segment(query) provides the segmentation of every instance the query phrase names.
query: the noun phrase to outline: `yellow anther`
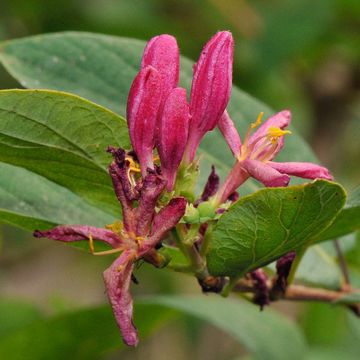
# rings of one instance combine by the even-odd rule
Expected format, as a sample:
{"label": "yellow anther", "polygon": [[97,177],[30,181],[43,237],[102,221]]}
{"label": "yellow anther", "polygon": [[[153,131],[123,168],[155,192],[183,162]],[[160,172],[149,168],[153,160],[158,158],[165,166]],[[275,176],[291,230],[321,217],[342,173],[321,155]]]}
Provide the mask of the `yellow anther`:
{"label": "yellow anther", "polygon": [[264,115],[264,112],[260,112],[258,116],[256,121],[250,125],[250,128],[253,129],[257,127],[261,124],[263,115]]}
{"label": "yellow anther", "polygon": [[125,158],[128,162],[129,160],[129,167],[130,171],[138,172],[142,171],[140,169],[140,166],[134,161],[132,157],[128,156]]}
{"label": "yellow anther", "polygon": [[278,140],[277,139],[287,134],[291,134],[291,131],[287,130],[283,130],[277,127],[270,127],[268,130],[267,137],[272,141],[270,142],[274,143]]}
{"label": "yellow anther", "polygon": [[117,220],[112,224],[105,225],[106,229],[108,229],[119,235],[120,235],[123,229],[123,223],[121,221],[117,221]]}
{"label": "yellow anther", "polygon": [[159,156],[154,156],[153,159],[154,163],[155,162],[160,160]]}
{"label": "yellow anther", "polygon": [[90,234],[89,232],[89,247],[92,254],[94,254],[95,250],[94,249],[94,242],[92,236],[91,232]]}

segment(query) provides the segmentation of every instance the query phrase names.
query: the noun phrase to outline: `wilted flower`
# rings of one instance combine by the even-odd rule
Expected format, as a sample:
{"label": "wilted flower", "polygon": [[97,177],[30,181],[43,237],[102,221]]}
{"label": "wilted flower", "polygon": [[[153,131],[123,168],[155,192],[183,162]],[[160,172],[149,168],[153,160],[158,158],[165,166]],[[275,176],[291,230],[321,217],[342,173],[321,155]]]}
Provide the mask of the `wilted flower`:
{"label": "wilted flower", "polygon": [[[156,213],[155,208],[159,198],[165,186],[165,180],[155,171],[148,170],[143,182],[136,182],[130,166],[133,160],[125,154],[124,150],[111,148],[108,150],[114,155],[114,160],[108,169],[113,182],[115,193],[121,204],[123,217],[123,222],[118,221],[104,229],[83,225],[62,225],[46,231],[35,231],[33,236],[44,237],[65,242],[71,242],[85,240],[89,240],[90,248],[95,255],[102,255],[123,252],[104,273],[104,279],[108,296],[115,316],[125,342],[129,345],[136,345],[138,341],[137,331],[132,322],[132,315],[133,303],[129,290],[134,264],[138,259],[143,258],[157,265],[156,260],[159,256],[156,252],[155,248],[167,232],[177,224],[185,212],[186,200],[181,197],[175,197]],[[98,240],[106,243],[111,246],[112,250],[96,253],[94,251],[93,240]]]}
{"label": "wilted flower", "polygon": [[[232,193],[251,176],[268,187],[287,186],[290,180],[290,175],[311,179],[321,178],[331,180],[332,177],[327,169],[321,166],[312,163],[302,162],[288,162],[280,163],[271,161],[277,155],[284,145],[284,135],[292,133],[285,129],[289,124],[291,120],[291,114],[289,110],[284,110],[271,117],[260,126],[262,114],[260,114],[256,122],[251,125],[248,130],[242,143],[239,135],[232,120],[226,111],[219,122],[219,128],[226,140],[237,161],[222,187],[217,195],[217,202],[224,202],[228,197]],[[251,130],[259,127],[251,136]]]}

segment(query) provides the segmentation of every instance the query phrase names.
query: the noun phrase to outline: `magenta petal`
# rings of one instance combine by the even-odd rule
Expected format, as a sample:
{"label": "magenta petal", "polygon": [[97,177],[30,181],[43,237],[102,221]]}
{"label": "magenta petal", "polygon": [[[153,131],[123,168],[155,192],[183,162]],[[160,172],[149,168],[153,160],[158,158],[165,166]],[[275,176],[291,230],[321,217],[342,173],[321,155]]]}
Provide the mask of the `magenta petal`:
{"label": "magenta petal", "polygon": [[200,141],[207,131],[213,130],[217,124],[227,105],[230,97],[232,82],[233,44],[233,39],[230,32],[224,31],[216,34],[205,46],[197,63],[194,68],[194,72],[190,100],[190,107],[191,119],[189,133],[189,140],[187,152],[188,162],[193,160]]}
{"label": "magenta petal", "polygon": [[137,209],[137,221],[136,234],[139,236],[143,236],[147,234],[150,228],[151,223],[155,213],[155,207],[158,199],[160,195],[166,186],[166,182],[164,178],[153,171],[151,172],[149,171],[143,182],[143,186],[141,190],[141,196],[139,201],[139,205]]}
{"label": "magenta petal", "polygon": [[[288,110],[284,110],[279,112],[272,116],[261,125],[252,135],[249,139],[248,144],[251,145],[255,141],[256,141],[261,137],[265,136],[267,134],[270,127],[276,127],[282,129],[286,128],[290,124],[291,120],[291,112]],[[283,146],[284,141],[282,136],[279,140],[279,144],[276,152],[274,156],[280,151]],[[255,151],[261,143],[259,143],[254,147],[254,151]]]}
{"label": "magenta petal", "polygon": [[241,140],[237,130],[234,124],[227,111],[225,110],[219,121],[218,126],[227,143],[235,157],[237,157],[240,153],[241,144]]}
{"label": "magenta petal", "polygon": [[155,215],[152,226],[152,230],[150,236],[145,240],[144,245],[142,252],[146,252],[149,248],[154,248],[157,244],[164,236],[165,234],[175,226],[176,226],[185,213],[186,207],[187,202],[185,198],[181,197],[176,197],[171,200],[168,205],[163,208]]}
{"label": "magenta petal", "polygon": [[130,89],[127,106],[127,118],[131,142],[134,150],[136,153],[140,163],[142,174],[145,177],[147,168],[153,168],[153,149],[155,142],[155,131],[157,118],[159,109],[162,99],[162,82],[160,73],[156,69],[151,66],[145,66],[138,74],[134,80]]}
{"label": "magenta petal", "polygon": [[179,77],[179,49],[176,40],[172,35],[162,34],[151,39],[147,44],[144,51],[142,59],[141,67],[144,68],[149,65],[150,65],[160,72],[163,80],[163,96],[165,100],[171,90],[177,86]]}
{"label": "magenta petal", "polygon": [[245,168],[250,175],[262,183],[267,187],[280,187],[287,186],[290,180],[290,177],[284,174],[282,174],[268,165],[256,160],[250,160],[248,159],[242,162],[243,167]]}
{"label": "magenta petal", "polygon": [[174,88],[171,92],[166,101],[160,122],[160,129],[158,149],[161,165],[162,173],[167,181],[167,190],[172,191],[175,182],[177,170],[182,159],[187,141],[190,115],[186,97],[186,90],[181,88]]}
{"label": "magenta petal", "polygon": [[110,230],[98,228],[90,226],[82,225],[62,225],[46,231],[35,230],[33,235],[38,238],[45,237],[58,241],[69,242],[88,240],[91,235],[94,240],[102,241],[110,245],[115,248],[119,246],[122,242],[119,236]]}
{"label": "magenta petal", "polygon": [[334,180],[328,169],[324,167],[312,163],[302,162],[286,162],[282,163],[276,162],[267,162],[271,167],[281,173],[295,176],[308,179],[315,179],[319,178],[321,179]]}
{"label": "magenta petal", "polygon": [[138,336],[137,331],[133,323],[133,301],[130,292],[131,277],[134,265],[133,259],[134,255],[133,250],[125,250],[113,263],[109,268],[104,271],[103,275],[109,300],[119,328],[120,328],[123,339],[126,344],[130,346],[136,346],[138,343]]}
{"label": "magenta petal", "polygon": [[216,166],[212,166],[212,169],[210,174],[208,178],[203,191],[200,198],[196,203],[197,204],[209,200],[209,198],[216,194],[219,188],[220,179],[216,172],[215,167]]}

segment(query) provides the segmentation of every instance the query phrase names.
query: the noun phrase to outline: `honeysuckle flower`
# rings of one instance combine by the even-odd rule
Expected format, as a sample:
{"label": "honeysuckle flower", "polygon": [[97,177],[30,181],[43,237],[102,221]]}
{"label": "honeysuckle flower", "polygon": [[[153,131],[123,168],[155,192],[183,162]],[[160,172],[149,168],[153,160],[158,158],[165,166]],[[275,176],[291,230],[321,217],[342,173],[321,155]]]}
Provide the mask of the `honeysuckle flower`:
{"label": "honeysuckle flower", "polygon": [[135,78],[130,89],[127,105],[127,118],[130,138],[132,146],[139,160],[142,176],[145,177],[148,168],[154,169],[153,156],[153,149],[155,145],[155,132],[158,113],[162,100],[162,76],[155,68],[149,65],[140,70],[138,74]]}
{"label": "honeysuckle flower", "polygon": [[185,160],[188,164],[193,161],[200,142],[204,135],[215,128],[228,103],[230,96],[232,84],[233,43],[232,33],[226,31],[222,31],[213,36],[203,49],[199,59],[194,68],[194,72],[190,98],[190,110],[191,118],[189,132],[189,137],[185,156]]}
{"label": "honeysuckle flower", "polygon": [[[226,110],[223,114],[219,122],[219,128],[226,140],[237,161],[220,190],[216,196],[216,200],[220,203],[226,201],[230,194],[233,192],[251,176],[268,187],[287,186],[290,180],[291,175],[304,178],[311,179],[321,178],[331,180],[332,176],[326,168],[312,163],[302,162],[288,162],[280,163],[271,161],[284,146],[284,135],[292,133],[285,129],[289,124],[291,120],[291,113],[287,109],[272,116],[260,126],[261,122],[262,112],[258,117],[257,121],[250,126],[242,143],[232,120]],[[251,136],[251,131],[258,127],[258,128]]]}
{"label": "honeysuckle flower", "polygon": [[[121,254],[103,274],[107,292],[116,320],[126,344],[134,346],[138,343],[137,331],[132,321],[133,303],[129,290],[135,262],[141,258],[152,261],[156,260],[156,247],[169,230],[177,224],[185,213],[186,201],[183,197],[173,197],[169,203],[158,211],[156,209],[158,200],[167,183],[156,169],[148,169],[144,180],[137,179],[133,171],[134,159],[122,149],[109,148],[109,152],[113,155],[114,160],[109,167],[109,173],[113,182],[115,193],[121,205],[123,222],[117,221],[103,229],[85,225],[62,225],[46,231],[35,230],[34,237],[45,237],[59,241],[70,242],[85,240],[89,240],[89,246],[94,255],[103,255],[121,252]],[[109,245],[114,249],[96,253],[94,249],[93,240],[99,240]]]}
{"label": "honeysuckle flower", "polygon": [[141,69],[150,65],[156,69],[162,75],[163,100],[164,102],[173,88],[177,87],[179,79],[179,49],[176,40],[172,35],[165,34],[153,37],[147,44],[142,55]]}
{"label": "honeysuckle flower", "polygon": [[186,90],[181,88],[174,88],[170,93],[165,103],[161,117],[159,129],[158,151],[161,165],[162,174],[167,181],[167,189],[169,192],[173,189],[175,182],[177,171],[183,157],[188,136],[189,121],[190,117],[189,111],[189,107],[187,103]]}

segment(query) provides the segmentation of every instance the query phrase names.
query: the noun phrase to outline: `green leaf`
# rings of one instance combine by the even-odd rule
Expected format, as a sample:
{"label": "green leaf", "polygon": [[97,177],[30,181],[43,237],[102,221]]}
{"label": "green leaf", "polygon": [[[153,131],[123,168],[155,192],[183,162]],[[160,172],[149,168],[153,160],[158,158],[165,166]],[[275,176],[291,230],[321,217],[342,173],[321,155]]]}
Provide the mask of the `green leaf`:
{"label": "green leaf", "polygon": [[[4,42],[0,48],[0,60],[6,68],[24,87],[33,88],[47,88],[74,93],[111,109],[125,116],[127,96],[131,83],[139,69],[140,61],[145,42],[131,39],[98,34],[75,32],[65,32],[54,34],[42,35]],[[201,168],[202,180],[198,190],[202,187],[210,170],[210,164],[216,165],[219,173],[224,177],[230,169],[233,163],[233,158],[226,144],[218,132],[214,131],[206,136],[201,146],[203,157]],[[269,107],[240,90],[234,87],[232,93],[232,97],[228,109],[241,133],[244,134],[250,123],[255,120],[260,111],[264,111],[266,117],[274,112]],[[306,143],[293,131],[294,135],[286,139],[286,146],[279,158],[288,161],[314,161],[315,157]],[[192,61],[182,57],[181,62],[181,84],[190,89],[192,74]],[[248,181],[242,189],[243,193],[249,193],[259,188],[255,182]]]}
{"label": "green leaf", "polygon": [[105,223],[109,223],[114,219],[110,215],[90,205],[70,191],[45,178],[25,169],[4,163],[0,163],[0,221],[21,227],[32,232],[35,229],[46,229],[58,224],[80,223],[91,224],[95,226],[101,226]]}
{"label": "green leaf", "polygon": [[339,237],[355,231],[360,229],[360,187],[358,187],[352,192],[351,192],[346,203],[344,207],[338,215],[332,225],[323,232],[316,237],[315,241],[319,242],[331,239],[335,239]]}
{"label": "green leaf", "polygon": [[[31,218],[43,220],[54,223],[70,223],[87,221],[91,225],[100,224],[104,225],[104,221],[112,221],[114,215],[119,215],[119,205],[115,198],[110,178],[105,170],[111,158],[105,151],[108,145],[129,147],[129,143],[126,123],[122,118],[99,106],[73,95],[53,91],[37,90],[2,90],[0,94],[0,159],[1,163],[0,188],[1,193],[0,208],[3,213],[2,220],[28,228],[33,226]],[[22,220],[17,216],[24,216],[28,218]],[[3,163],[16,165],[11,167]],[[93,208],[90,204],[100,209]]]}
{"label": "green leaf", "polygon": [[225,299],[215,295],[206,297],[165,297],[151,298],[148,303],[162,305],[202,319],[221,329],[243,344],[248,351],[255,355],[255,358],[267,360],[296,359],[302,359],[305,351],[305,344],[302,335],[296,326],[284,317],[269,309],[261,313],[256,307],[249,303],[239,300]]}
{"label": "green leaf", "polygon": [[18,301],[19,300],[0,299],[0,335],[3,336],[11,332],[24,327],[39,319],[43,317],[39,310],[31,304],[26,303]]}
{"label": "green leaf", "polygon": [[[0,338],[0,358],[16,360],[37,359],[60,359],[68,358],[75,359],[99,359],[108,352],[125,348],[123,344],[111,310],[110,306],[103,306],[92,309],[78,311],[35,322],[16,331],[10,332]],[[135,321],[139,324],[140,335],[143,339],[166,321],[173,317],[173,312],[156,305],[148,304],[144,305],[140,304],[135,309],[136,316]]]}
{"label": "green leaf", "polygon": [[312,183],[284,188],[269,188],[261,190],[252,195],[242,198],[230,208],[220,219],[213,233],[211,247],[207,259],[210,272],[214,275],[225,275],[235,277],[254,269],[267,265],[292,250],[297,250],[309,245],[314,237],[331,223],[341,209],[344,204],[346,196],[344,189],[338,184],[323,180],[319,180]]}
{"label": "green leaf", "polygon": [[[255,355],[257,359],[276,360],[288,359],[290,355],[294,360],[302,359],[305,349],[304,339],[296,326],[284,317],[269,310],[260,313],[257,308],[250,304],[238,300],[224,299],[218,296],[188,297],[165,296],[148,298],[138,301],[135,307],[135,322],[139,328],[141,340],[167,321],[174,318],[178,314],[187,314],[201,319],[223,330],[245,346],[247,350]],[[67,357],[78,359],[98,359],[107,352],[124,348],[109,305],[97,308],[79,311],[36,322],[17,331],[11,332],[0,339],[0,357],[6,359],[63,359]]]}

